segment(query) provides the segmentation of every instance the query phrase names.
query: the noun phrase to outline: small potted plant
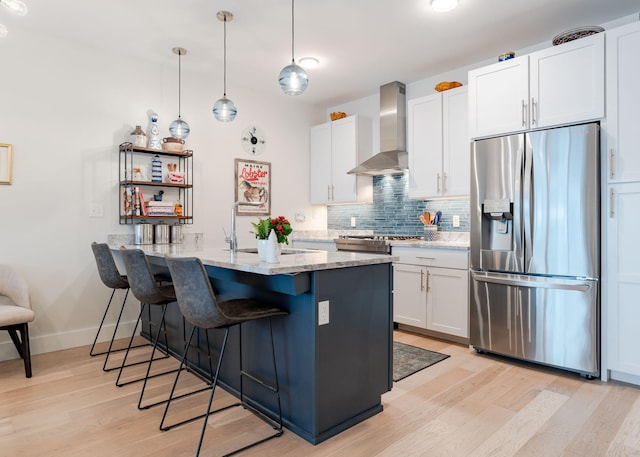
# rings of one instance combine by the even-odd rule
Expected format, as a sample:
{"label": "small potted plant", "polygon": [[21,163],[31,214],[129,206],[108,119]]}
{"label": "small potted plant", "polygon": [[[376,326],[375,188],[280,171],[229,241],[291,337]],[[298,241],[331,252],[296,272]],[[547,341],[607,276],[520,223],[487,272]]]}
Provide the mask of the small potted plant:
{"label": "small potted plant", "polygon": [[258,251],[260,256],[260,260],[266,261],[267,245],[270,233],[273,231],[276,238],[279,253],[280,244],[288,244],[288,235],[292,233],[292,229],[289,221],[283,216],[279,216],[274,218],[270,217],[266,218],[259,218],[257,222],[252,222],[252,226],[256,229],[252,232],[258,240]]}

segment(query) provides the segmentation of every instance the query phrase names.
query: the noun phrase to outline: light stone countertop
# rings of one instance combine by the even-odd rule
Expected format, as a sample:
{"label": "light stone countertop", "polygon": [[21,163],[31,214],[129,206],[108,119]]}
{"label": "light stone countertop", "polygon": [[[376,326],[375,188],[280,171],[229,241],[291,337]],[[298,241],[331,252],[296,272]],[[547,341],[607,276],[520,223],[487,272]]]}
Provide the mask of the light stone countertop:
{"label": "light stone countertop", "polygon": [[[126,245],[125,248],[142,250],[149,256],[162,258],[168,256],[191,257],[198,257],[206,265],[265,275],[293,274],[297,273],[385,263],[390,263],[399,259],[390,255],[380,254],[370,254],[347,252],[330,252],[318,250],[283,248],[279,263],[275,264],[260,261],[257,253],[237,252],[233,257],[228,250],[217,248],[204,248],[191,245],[171,244],[155,245]],[[111,249],[117,251],[121,245],[110,244]]]}

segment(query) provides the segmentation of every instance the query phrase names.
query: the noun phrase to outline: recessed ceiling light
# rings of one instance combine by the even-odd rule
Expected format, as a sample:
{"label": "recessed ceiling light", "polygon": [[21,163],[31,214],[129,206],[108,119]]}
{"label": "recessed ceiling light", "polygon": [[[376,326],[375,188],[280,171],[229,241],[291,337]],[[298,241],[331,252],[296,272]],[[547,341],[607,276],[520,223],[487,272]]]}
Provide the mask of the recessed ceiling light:
{"label": "recessed ceiling light", "polygon": [[299,59],[299,63],[303,68],[308,69],[316,68],[319,64],[319,60],[317,58],[311,57],[303,57]]}
{"label": "recessed ceiling light", "polygon": [[447,12],[452,10],[457,7],[458,0],[431,0],[431,5],[434,11],[439,12]]}

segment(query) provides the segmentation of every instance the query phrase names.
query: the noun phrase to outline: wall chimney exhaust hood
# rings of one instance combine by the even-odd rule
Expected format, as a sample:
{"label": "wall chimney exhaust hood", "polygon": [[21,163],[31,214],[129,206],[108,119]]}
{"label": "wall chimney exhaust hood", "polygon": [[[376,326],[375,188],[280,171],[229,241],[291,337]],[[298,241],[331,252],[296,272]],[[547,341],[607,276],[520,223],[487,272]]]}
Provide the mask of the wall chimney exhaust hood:
{"label": "wall chimney exhaust hood", "polygon": [[408,172],[408,156],[406,150],[406,85],[397,81],[380,86],[380,152],[375,155],[348,172],[350,174],[373,176],[399,174]]}

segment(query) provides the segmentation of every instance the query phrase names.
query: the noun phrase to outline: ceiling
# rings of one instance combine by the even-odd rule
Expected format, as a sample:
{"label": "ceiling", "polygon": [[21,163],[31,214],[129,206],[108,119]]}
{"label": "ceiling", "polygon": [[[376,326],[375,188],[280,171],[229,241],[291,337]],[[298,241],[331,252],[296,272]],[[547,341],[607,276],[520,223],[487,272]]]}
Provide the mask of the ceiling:
{"label": "ceiling", "polygon": [[[295,57],[314,56],[320,60],[321,66],[309,71],[309,88],[298,99],[327,107],[376,93],[380,85],[396,80],[407,83],[496,57],[500,53],[551,41],[554,35],[575,27],[603,24],[614,19],[638,13],[640,6],[636,0],[461,0],[458,8],[448,13],[436,13],[431,10],[429,0],[297,0],[295,4]],[[4,9],[0,10],[0,22],[9,28],[10,37],[19,38],[20,30],[35,30],[107,50],[177,67],[177,56],[170,50],[176,46],[185,47],[189,53],[182,58],[183,70],[206,72],[222,94],[223,25],[216,17],[217,11],[226,10],[234,14],[234,21],[227,23],[227,93],[230,99],[238,88],[251,88],[260,93],[279,93],[278,74],[291,60],[291,0],[85,0],[24,0],[30,9],[26,17],[10,16]],[[183,77],[183,92],[188,90],[188,81]]]}

